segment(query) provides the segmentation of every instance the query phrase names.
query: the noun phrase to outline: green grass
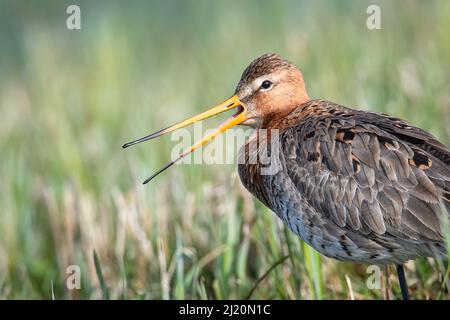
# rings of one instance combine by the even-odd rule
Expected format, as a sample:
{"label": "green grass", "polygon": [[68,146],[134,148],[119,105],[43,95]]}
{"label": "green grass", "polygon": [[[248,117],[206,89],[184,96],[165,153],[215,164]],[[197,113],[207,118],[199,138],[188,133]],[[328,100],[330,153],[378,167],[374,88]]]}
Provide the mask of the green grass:
{"label": "green grass", "polygon": [[[234,165],[178,165],[144,187],[140,183],[169,159],[173,143],[168,136],[125,151],[120,146],[125,142],[175,122],[231,96],[242,71],[251,60],[266,52],[277,52],[301,67],[311,96],[365,109],[386,112],[406,120],[433,133],[446,145],[450,143],[450,38],[450,2],[446,1],[228,1],[134,1],[126,5],[119,1],[77,1],[82,11],[82,30],[69,32],[65,27],[65,8],[73,1],[0,1],[0,178],[0,298],[7,299],[54,298],[121,299],[243,299],[253,290],[251,299],[348,299],[350,282],[356,299],[382,299],[385,291],[366,288],[366,266],[339,262],[321,257],[287,230],[278,219],[242,188]],[[406,265],[413,298],[450,298],[448,291],[440,284],[446,268],[429,258]],[[369,31],[365,24],[367,6],[377,2],[382,8],[382,30]],[[73,264],[81,266],[81,290],[66,290],[66,267]],[[390,277],[393,294],[400,296],[393,268]],[[290,256],[263,277],[268,270],[285,256]]]}

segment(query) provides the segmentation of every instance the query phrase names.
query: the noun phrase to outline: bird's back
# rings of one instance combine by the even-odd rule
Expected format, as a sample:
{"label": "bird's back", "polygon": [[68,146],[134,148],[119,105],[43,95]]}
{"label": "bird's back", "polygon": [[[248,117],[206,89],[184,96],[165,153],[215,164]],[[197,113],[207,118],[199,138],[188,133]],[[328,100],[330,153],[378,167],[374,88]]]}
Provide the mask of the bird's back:
{"label": "bird's back", "polygon": [[[295,233],[321,253],[338,259],[372,263],[400,263],[421,256],[435,256],[445,253],[443,225],[448,221],[450,209],[450,151],[429,133],[409,125],[405,121],[382,114],[355,110],[322,100],[313,100],[293,110],[288,116],[272,121],[268,132],[275,132],[267,139],[256,133],[241,150],[239,172],[242,181],[246,188],[277,214]],[[276,170],[271,173],[261,159],[269,158]]]}

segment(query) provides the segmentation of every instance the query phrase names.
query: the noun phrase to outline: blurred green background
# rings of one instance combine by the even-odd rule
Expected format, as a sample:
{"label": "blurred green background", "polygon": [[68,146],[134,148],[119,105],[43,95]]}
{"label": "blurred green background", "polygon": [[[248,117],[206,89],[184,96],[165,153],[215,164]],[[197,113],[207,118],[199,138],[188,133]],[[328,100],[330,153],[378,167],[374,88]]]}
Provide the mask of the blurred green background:
{"label": "blurred green background", "polygon": [[[140,183],[169,159],[173,143],[168,136],[125,151],[120,148],[123,143],[185,118],[232,95],[241,73],[251,60],[266,52],[276,52],[302,68],[311,97],[327,99],[345,105],[389,113],[431,132],[448,146],[450,139],[450,1],[215,1],[198,0],[178,1],[24,1],[0,0],[0,299],[29,298],[198,299],[246,298],[254,287],[251,298],[284,299],[378,299],[400,295],[394,270],[382,273],[392,284],[386,291],[384,280],[380,290],[368,290],[366,266],[338,262],[321,257],[289,232],[278,219],[242,188],[234,165],[185,165],[174,167],[145,187]],[[413,298],[449,298],[442,282],[441,265],[432,259],[423,259],[406,266]],[[381,31],[366,28],[367,8],[372,3],[381,7]],[[72,3],[81,7],[81,30],[68,30],[66,9]],[[69,265],[79,265],[81,273],[81,289],[69,290],[66,285]],[[262,280],[262,275],[275,264],[273,270]],[[98,254],[98,263],[94,264],[93,251]],[[287,254],[289,259],[276,263]]]}

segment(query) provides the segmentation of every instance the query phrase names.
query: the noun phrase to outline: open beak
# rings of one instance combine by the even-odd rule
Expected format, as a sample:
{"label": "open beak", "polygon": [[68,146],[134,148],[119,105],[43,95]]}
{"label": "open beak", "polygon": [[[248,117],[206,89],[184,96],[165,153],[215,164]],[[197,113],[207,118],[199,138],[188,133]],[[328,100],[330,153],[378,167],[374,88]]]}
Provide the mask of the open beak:
{"label": "open beak", "polygon": [[136,140],[127,143],[122,146],[123,149],[141,142],[153,139],[162,135],[176,130],[218,114],[225,112],[234,108],[238,108],[238,111],[230,118],[220,125],[212,132],[181,153],[177,158],[171,161],[143,182],[147,183],[159,174],[170,167],[185,156],[202,146],[212,141],[215,137],[229,129],[247,120],[246,111],[245,107],[235,94],[234,96],[230,98],[218,105],[208,110],[176,124]]}

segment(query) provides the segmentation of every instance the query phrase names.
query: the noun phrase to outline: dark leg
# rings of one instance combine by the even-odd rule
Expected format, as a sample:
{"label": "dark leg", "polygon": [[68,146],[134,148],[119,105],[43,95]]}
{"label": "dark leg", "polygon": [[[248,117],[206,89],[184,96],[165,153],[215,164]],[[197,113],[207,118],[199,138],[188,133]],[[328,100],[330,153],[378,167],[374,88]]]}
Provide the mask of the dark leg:
{"label": "dark leg", "polygon": [[403,300],[410,300],[406,279],[403,266],[401,265],[396,265],[397,272],[400,286]]}

